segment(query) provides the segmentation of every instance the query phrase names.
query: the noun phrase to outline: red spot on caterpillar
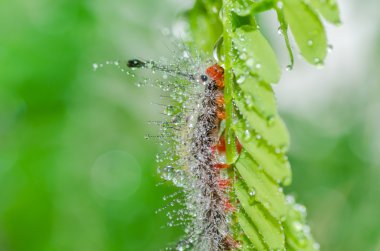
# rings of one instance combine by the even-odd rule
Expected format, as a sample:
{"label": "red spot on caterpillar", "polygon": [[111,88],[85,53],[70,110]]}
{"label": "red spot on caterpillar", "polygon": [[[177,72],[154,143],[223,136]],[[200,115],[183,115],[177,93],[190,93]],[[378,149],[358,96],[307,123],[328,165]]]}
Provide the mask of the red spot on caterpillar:
{"label": "red spot on caterpillar", "polygon": [[215,81],[216,84],[221,90],[224,86],[224,69],[220,66],[218,64],[214,64],[206,69],[206,74]]}
{"label": "red spot on caterpillar", "polygon": [[[226,151],[226,143],[224,135],[219,138],[219,140],[216,145],[211,148],[212,152],[212,154],[215,154],[216,149],[219,153],[225,153]],[[242,150],[242,146],[238,139],[237,138],[235,139],[236,149],[237,153],[240,154]]]}
{"label": "red spot on caterpillar", "polygon": [[224,204],[225,211],[229,212],[233,212],[235,211],[235,207],[229,202],[231,201],[226,200],[225,199]]}
{"label": "red spot on caterpillar", "polygon": [[223,136],[221,136],[216,146],[216,148],[219,152],[224,153],[226,150],[226,146],[225,137]]}
{"label": "red spot on caterpillar", "polygon": [[224,190],[225,189],[229,187],[230,187],[231,183],[231,181],[227,179],[221,179],[223,180],[219,180],[218,183],[219,188]]}
{"label": "red spot on caterpillar", "polygon": [[218,164],[214,164],[213,167],[217,169],[225,169],[230,167],[230,165],[222,163],[216,163]]}

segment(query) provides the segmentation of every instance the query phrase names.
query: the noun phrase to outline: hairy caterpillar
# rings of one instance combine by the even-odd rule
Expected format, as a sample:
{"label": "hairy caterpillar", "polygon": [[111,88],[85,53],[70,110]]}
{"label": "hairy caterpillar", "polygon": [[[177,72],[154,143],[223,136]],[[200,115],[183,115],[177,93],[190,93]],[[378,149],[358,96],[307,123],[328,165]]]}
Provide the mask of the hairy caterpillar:
{"label": "hairy caterpillar", "polygon": [[[228,197],[231,182],[227,174],[227,170],[230,166],[225,163],[225,139],[223,133],[223,126],[225,117],[223,89],[224,85],[224,70],[219,64],[214,64],[208,67],[202,64],[200,60],[193,60],[185,49],[182,54],[184,59],[181,65],[165,65],[151,61],[129,60],[127,66],[132,69],[141,68],[147,68],[156,71],[163,72],[164,79],[173,78],[168,81],[157,81],[160,87],[168,93],[174,103],[166,107],[166,113],[170,118],[161,124],[162,136],[166,150],[158,157],[159,171],[163,178],[171,181],[177,186],[183,188],[185,209],[178,214],[178,221],[187,221],[185,231],[187,235],[175,246],[175,250],[231,250],[236,248],[238,244],[233,238],[228,225],[231,214],[235,209]],[[237,141],[237,152],[242,148]]]}

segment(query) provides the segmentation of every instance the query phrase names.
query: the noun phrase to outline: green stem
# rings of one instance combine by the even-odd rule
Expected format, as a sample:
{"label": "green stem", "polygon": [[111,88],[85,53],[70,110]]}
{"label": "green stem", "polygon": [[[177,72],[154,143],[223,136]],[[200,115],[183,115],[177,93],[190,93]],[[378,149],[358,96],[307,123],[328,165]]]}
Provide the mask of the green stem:
{"label": "green stem", "polygon": [[235,148],[235,136],[231,128],[233,115],[233,107],[232,100],[233,82],[232,59],[232,40],[231,36],[233,28],[232,23],[231,0],[223,0],[223,22],[224,56],[224,94],[225,103],[226,119],[226,143],[227,141],[226,150],[226,157],[227,163],[233,163],[236,149]]}

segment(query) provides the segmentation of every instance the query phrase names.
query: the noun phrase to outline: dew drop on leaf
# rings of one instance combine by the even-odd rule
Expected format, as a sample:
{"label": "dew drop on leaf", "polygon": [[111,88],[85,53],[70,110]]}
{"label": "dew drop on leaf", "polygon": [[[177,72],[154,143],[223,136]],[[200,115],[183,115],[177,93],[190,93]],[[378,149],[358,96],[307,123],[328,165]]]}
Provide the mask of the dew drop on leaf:
{"label": "dew drop on leaf", "polygon": [[239,58],[242,60],[246,60],[247,58],[247,57],[246,53],[240,53]]}
{"label": "dew drop on leaf", "polygon": [[253,68],[254,66],[254,60],[251,58],[246,61],[246,64],[249,68]]}
{"label": "dew drop on leaf", "polygon": [[319,68],[322,68],[324,65],[323,61],[319,58],[314,58],[314,60],[313,60],[315,65]]}
{"label": "dew drop on leaf", "polygon": [[256,191],[252,188],[251,190],[250,188],[249,195],[252,197],[256,195]]}
{"label": "dew drop on leaf", "polygon": [[242,84],[245,80],[246,79],[245,75],[243,75],[239,76],[239,78],[235,81],[239,84]]}
{"label": "dew drop on leaf", "polygon": [[248,195],[249,193],[249,198],[248,202],[251,206],[252,205],[255,203],[255,199],[256,191],[252,188],[251,190],[250,188]]}
{"label": "dew drop on leaf", "polygon": [[251,135],[252,136],[249,130],[245,130],[244,135],[244,139],[247,140],[251,139]]}
{"label": "dew drop on leaf", "polygon": [[279,35],[283,35],[282,27],[280,26],[277,31],[277,32]]}
{"label": "dew drop on leaf", "polygon": [[301,231],[303,227],[301,223],[299,221],[295,221],[293,224],[294,229],[297,231]]}

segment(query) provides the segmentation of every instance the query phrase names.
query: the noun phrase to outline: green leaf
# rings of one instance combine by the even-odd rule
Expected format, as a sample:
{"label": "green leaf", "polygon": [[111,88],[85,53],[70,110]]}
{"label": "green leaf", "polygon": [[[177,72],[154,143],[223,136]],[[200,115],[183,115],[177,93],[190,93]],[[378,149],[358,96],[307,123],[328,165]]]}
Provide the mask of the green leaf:
{"label": "green leaf", "polygon": [[233,12],[240,16],[246,16],[251,14],[255,5],[255,3],[251,0],[236,0],[232,2],[233,8]]}
{"label": "green leaf", "polygon": [[244,77],[243,76],[244,80],[242,84],[238,85],[240,88],[247,104],[249,107],[253,107],[257,110],[259,114],[265,118],[269,118],[277,115],[277,110],[275,97],[271,86],[267,83],[258,81],[257,78],[250,76]]}
{"label": "green leaf", "polygon": [[280,220],[286,215],[287,211],[287,206],[285,202],[285,198],[283,193],[279,190],[279,185],[268,178],[265,173],[261,170],[255,161],[245,152],[243,152],[240,157],[235,166],[242,178],[248,187],[250,192],[254,194],[254,199],[259,202],[267,209],[270,214],[278,220]]}
{"label": "green leaf", "polygon": [[254,29],[250,26],[246,25],[238,28],[235,32],[232,37],[235,48],[238,52],[240,59],[244,60],[246,66],[252,74],[257,75],[262,79],[267,82],[272,83],[278,83],[281,73],[281,72],[276,56],[272,48],[260,31]]}
{"label": "green leaf", "polygon": [[[264,86],[257,81],[254,77],[249,76],[241,86],[244,91],[240,93],[234,92],[235,103],[242,115],[248,122],[252,129],[261,137],[270,145],[281,151],[287,151],[289,144],[289,135],[286,127],[281,118],[277,115],[273,109],[273,105],[275,105],[274,95],[273,94],[270,86]],[[258,114],[261,113],[261,116]]]}
{"label": "green leaf", "polygon": [[244,187],[241,182],[235,182],[235,191],[238,198],[242,207],[249,218],[253,223],[257,229],[264,243],[271,249],[284,249],[285,243],[285,238],[283,230],[281,224],[270,216],[264,207],[258,203],[252,203],[251,199],[249,194]]}
{"label": "green leaf", "polygon": [[205,1],[197,0],[193,8],[185,13],[189,22],[191,32],[194,45],[194,48],[201,49],[205,53],[210,55],[213,49],[215,43],[222,34],[221,24],[217,13],[215,13],[211,8],[215,8],[217,11],[220,7],[220,4],[212,5],[209,1]]}
{"label": "green leaf", "polygon": [[[253,247],[257,250],[267,250],[267,249],[264,244],[260,237],[260,236],[257,230],[253,225],[250,220],[246,217],[244,213],[238,211],[237,216],[238,222],[246,236],[247,236],[250,242],[252,242]],[[247,247],[243,246],[243,250],[248,250]]]}
{"label": "green leaf", "polygon": [[252,130],[248,129],[246,125],[242,119],[233,125],[233,128],[239,141],[243,146],[244,148],[252,157],[263,169],[273,180],[279,183],[281,182],[285,185],[289,185],[291,181],[291,174],[290,165],[286,157],[281,153],[276,153],[275,150],[269,147],[262,142],[262,140],[257,139],[257,136]]}
{"label": "green leaf", "polygon": [[320,12],[323,17],[328,21],[332,23],[337,25],[341,23],[339,12],[339,8],[337,4],[336,0],[311,0],[311,5]]}
{"label": "green leaf", "polygon": [[312,251],[319,250],[318,245],[314,240],[310,233],[310,228],[306,224],[306,211],[305,207],[301,205],[294,202],[294,198],[291,196],[287,196],[287,200],[288,214],[284,223],[284,227],[286,238],[286,243],[290,250],[303,251]]}
{"label": "green leaf", "polygon": [[289,25],[294,37],[302,55],[309,63],[313,64],[318,65],[322,64],[324,60],[327,53],[327,43],[325,31],[323,26],[317,14],[311,9],[309,5],[300,0],[283,0],[283,5],[285,17],[286,20]]}

